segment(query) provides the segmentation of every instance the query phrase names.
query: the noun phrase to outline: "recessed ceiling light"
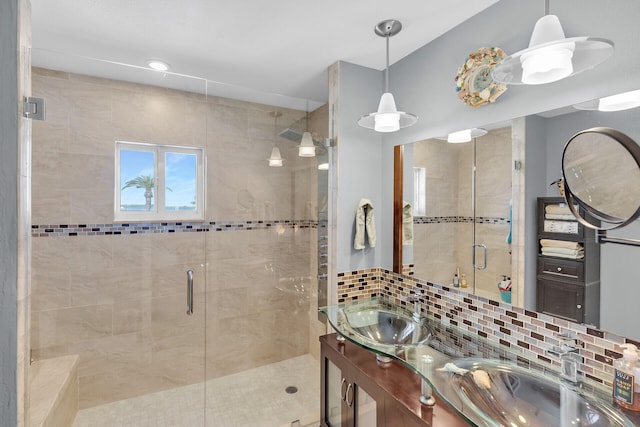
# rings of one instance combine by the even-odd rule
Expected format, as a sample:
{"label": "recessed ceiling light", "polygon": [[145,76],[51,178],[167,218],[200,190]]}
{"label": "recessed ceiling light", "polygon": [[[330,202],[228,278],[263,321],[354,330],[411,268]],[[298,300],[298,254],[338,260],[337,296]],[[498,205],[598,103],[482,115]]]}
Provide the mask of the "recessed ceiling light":
{"label": "recessed ceiling light", "polygon": [[158,71],[168,71],[170,67],[170,65],[165,62],[158,60],[147,60],[147,65],[151,68]]}

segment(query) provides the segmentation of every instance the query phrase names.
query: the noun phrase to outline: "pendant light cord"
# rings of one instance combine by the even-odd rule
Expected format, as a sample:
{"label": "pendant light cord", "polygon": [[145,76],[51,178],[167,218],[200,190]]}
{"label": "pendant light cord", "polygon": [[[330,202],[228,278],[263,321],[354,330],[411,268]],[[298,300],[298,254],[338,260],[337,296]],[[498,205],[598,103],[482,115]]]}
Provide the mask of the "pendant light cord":
{"label": "pendant light cord", "polygon": [[387,34],[385,37],[386,39],[386,60],[385,79],[385,93],[389,93],[389,43],[390,35]]}
{"label": "pendant light cord", "polygon": [[544,14],[545,16],[549,14],[549,0],[545,0],[545,7]]}

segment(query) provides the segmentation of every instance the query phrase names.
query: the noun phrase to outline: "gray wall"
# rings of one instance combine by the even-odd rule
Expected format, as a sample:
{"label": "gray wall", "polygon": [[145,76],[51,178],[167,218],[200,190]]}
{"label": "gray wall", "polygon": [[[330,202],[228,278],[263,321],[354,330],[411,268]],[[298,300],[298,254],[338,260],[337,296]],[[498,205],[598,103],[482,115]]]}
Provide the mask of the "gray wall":
{"label": "gray wall", "polygon": [[[382,138],[379,133],[358,126],[357,119],[362,115],[376,108],[383,85],[382,74],[374,70],[342,62],[340,66],[339,124],[337,149],[338,177],[337,271],[342,272],[377,267],[382,265],[381,251],[389,242],[383,237],[381,224],[391,223],[388,218],[389,206],[383,206],[382,201],[383,175],[381,171],[390,169],[386,162],[383,170],[382,156]],[[353,244],[355,233],[355,214],[358,203],[363,198],[370,199],[374,207],[377,236],[377,246],[370,249],[368,242],[364,250],[353,250]],[[392,177],[384,176],[385,180],[392,182]]]}
{"label": "gray wall", "polygon": [[18,143],[19,131],[18,106],[18,0],[0,1],[0,26],[2,33],[0,40],[0,178],[0,229],[0,417],[2,425],[11,426],[17,425],[17,257],[17,240],[18,220],[17,216],[18,196]]}
{"label": "gray wall", "polygon": [[525,146],[523,164],[523,170],[525,177],[524,213],[525,217],[525,237],[524,246],[525,250],[524,283],[524,307],[531,310],[536,310],[536,279],[537,257],[539,247],[537,235],[537,197],[545,195],[548,184],[546,180],[546,136],[545,119],[535,116],[525,118]]}

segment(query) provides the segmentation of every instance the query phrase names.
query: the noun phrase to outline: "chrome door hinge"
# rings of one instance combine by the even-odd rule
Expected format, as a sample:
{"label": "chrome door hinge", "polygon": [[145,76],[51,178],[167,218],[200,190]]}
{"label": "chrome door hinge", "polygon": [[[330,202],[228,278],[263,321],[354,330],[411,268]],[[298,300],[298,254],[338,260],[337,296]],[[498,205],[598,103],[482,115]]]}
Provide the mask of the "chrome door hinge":
{"label": "chrome door hinge", "polygon": [[36,120],[45,120],[46,114],[46,104],[45,99],[41,98],[31,97],[24,97],[23,108],[23,113],[24,117]]}

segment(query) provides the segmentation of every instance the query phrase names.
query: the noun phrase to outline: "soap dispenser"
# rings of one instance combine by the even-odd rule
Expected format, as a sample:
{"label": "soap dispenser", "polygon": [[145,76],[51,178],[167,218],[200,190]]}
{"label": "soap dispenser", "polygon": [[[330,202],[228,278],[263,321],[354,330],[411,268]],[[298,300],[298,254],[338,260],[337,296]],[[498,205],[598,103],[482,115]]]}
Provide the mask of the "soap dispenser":
{"label": "soap dispenser", "polygon": [[640,366],[639,357],[636,346],[632,344],[624,344],[619,347],[624,348],[623,353],[623,357],[614,361],[614,369],[613,396],[616,403],[620,406],[628,410],[640,412]]}

